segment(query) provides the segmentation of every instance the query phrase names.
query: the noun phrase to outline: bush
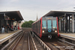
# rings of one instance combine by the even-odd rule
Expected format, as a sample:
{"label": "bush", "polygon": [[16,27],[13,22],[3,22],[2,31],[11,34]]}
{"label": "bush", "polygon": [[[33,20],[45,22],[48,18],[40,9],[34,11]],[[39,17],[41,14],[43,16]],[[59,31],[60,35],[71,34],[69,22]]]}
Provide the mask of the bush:
{"label": "bush", "polygon": [[26,27],[31,28],[32,27],[32,23],[35,22],[31,20],[29,21],[25,21],[22,25],[21,27]]}

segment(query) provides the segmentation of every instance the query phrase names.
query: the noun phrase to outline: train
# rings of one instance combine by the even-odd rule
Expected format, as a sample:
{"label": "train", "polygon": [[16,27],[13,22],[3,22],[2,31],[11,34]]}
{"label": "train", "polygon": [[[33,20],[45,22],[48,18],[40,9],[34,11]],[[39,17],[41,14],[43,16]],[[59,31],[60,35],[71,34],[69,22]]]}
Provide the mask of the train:
{"label": "train", "polygon": [[49,17],[45,16],[47,17],[42,17],[38,20],[36,22],[32,23],[32,32],[36,33],[40,38],[45,37],[47,37],[51,39],[53,37],[59,37],[59,33],[58,22],[58,17],[48,16]]}

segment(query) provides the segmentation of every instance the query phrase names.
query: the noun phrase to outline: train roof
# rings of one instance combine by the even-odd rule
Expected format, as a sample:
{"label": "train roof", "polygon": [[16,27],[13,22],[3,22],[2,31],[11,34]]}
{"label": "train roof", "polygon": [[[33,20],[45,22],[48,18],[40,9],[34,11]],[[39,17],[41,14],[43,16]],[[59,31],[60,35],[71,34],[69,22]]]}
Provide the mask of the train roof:
{"label": "train roof", "polygon": [[66,14],[70,15],[75,14],[75,11],[51,11],[49,12],[45,15],[42,17],[51,16],[56,16],[54,17],[58,16],[56,17],[60,16],[64,16],[62,15]]}
{"label": "train roof", "polygon": [[23,18],[20,12],[21,11],[2,11],[1,13],[0,11],[0,15],[3,15],[4,14],[10,17],[11,18],[16,18],[16,20],[23,20]]}
{"label": "train roof", "polygon": [[42,17],[41,18],[33,23],[32,24],[32,25],[39,21],[40,21],[40,20]]}

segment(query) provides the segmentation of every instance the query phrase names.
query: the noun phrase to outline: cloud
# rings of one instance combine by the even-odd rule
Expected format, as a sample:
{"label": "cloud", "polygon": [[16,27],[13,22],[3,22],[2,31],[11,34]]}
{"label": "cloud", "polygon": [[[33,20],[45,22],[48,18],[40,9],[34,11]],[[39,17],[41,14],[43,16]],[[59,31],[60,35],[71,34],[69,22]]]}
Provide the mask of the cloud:
{"label": "cloud", "polygon": [[9,0],[12,2],[18,2],[20,0]]}
{"label": "cloud", "polygon": [[[63,0],[56,0],[58,1],[52,0],[2,0],[0,4],[0,11],[4,10],[4,11],[8,10],[6,11],[13,11],[17,10],[15,11],[19,10],[20,11],[22,15],[25,20],[36,20],[36,17],[38,13],[38,18],[42,17],[44,15],[50,11],[51,10],[65,10],[70,11],[68,10],[72,11],[74,6],[75,6],[75,1],[73,0],[67,0],[69,1]],[[9,1],[9,2],[8,3],[8,1]]]}

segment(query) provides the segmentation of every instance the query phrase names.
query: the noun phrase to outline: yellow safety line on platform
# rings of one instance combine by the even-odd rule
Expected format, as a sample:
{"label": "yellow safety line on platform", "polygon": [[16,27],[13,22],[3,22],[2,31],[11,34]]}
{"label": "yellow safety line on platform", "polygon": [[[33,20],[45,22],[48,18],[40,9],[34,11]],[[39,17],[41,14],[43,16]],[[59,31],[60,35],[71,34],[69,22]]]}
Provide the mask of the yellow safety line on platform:
{"label": "yellow safety line on platform", "polygon": [[59,33],[59,34],[68,36],[75,37],[75,33]]}
{"label": "yellow safety line on platform", "polygon": [[16,31],[7,33],[1,34],[0,35],[0,39],[2,39],[18,31],[20,30],[18,30]]}
{"label": "yellow safety line on platform", "polygon": [[1,39],[6,37],[10,35],[11,34],[5,34],[7,35],[2,35],[0,38]]}

